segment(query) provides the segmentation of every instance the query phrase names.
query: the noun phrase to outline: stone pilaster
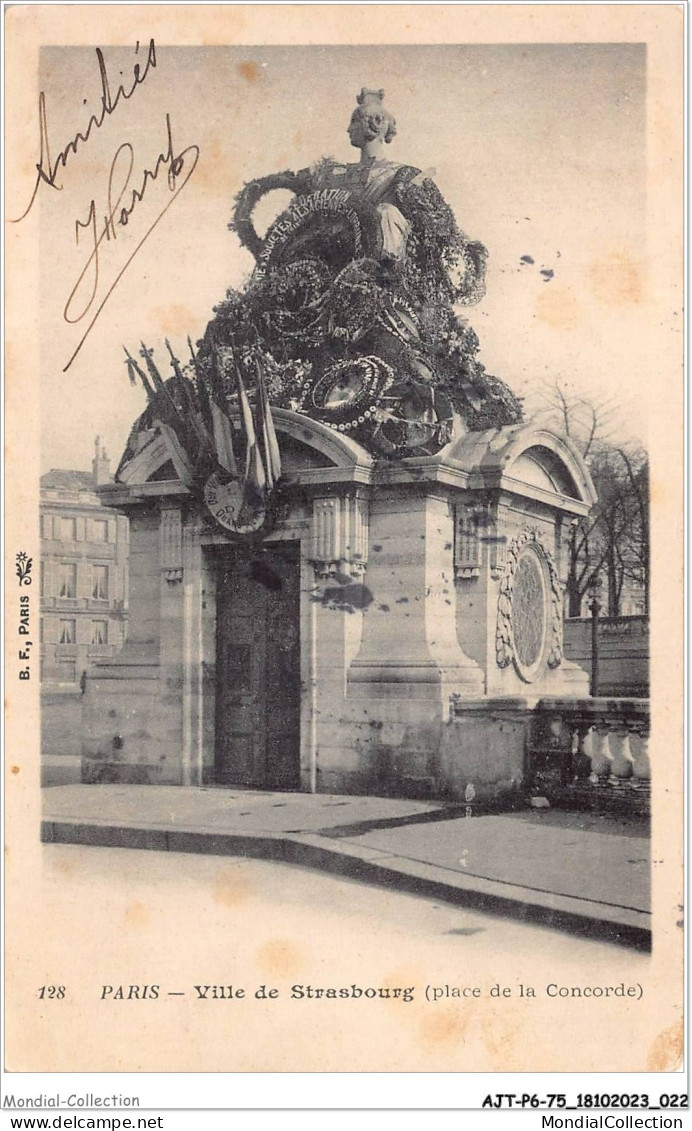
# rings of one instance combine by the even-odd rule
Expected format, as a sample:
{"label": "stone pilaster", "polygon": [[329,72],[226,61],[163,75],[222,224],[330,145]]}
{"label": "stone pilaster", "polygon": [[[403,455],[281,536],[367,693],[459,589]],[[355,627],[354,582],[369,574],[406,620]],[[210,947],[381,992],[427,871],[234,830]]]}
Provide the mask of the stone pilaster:
{"label": "stone pilaster", "polygon": [[189,784],[189,779],[183,769],[183,757],[181,753],[183,660],[182,639],[184,629],[183,604],[182,514],[180,504],[173,506],[162,506],[159,518],[159,543],[160,587],[159,596],[160,618],[160,700],[157,706],[156,732],[161,751],[159,756],[174,764],[181,784]]}
{"label": "stone pilaster", "polygon": [[430,699],[447,702],[450,692],[477,696],[482,690],[482,669],[461,650],[455,627],[454,541],[453,518],[447,499],[427,493],[386,492],[371,501],[369,558],[364,580],[366,596],[362,645],[348,672],[349,696],[360,698]]}
{"label": "stone pilaster", "polygon": [[171,585],[182,581],[183,575],[182,546],[182,516],[180,506],[168,506],[162,508],[160,524],[160,555],[161,567],[166,581]]}
{"label": "stone pilaster", "polygon": [[368,529],[368,501],[357,493],[343,496],[335,495],[315,498],[313,505],[312,544],[311,557],[317,578],[335,577],[339,574],[360,577],[364,571],[367,559]]}

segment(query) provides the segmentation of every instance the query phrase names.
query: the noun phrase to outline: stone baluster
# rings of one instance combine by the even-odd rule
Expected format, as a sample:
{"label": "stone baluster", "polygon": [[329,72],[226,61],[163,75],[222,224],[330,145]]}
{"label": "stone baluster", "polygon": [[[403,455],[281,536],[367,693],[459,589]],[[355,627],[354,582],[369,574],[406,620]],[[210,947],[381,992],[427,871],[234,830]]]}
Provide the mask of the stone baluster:
{"label": "stone baluster", "polygon": [[546,739],[547,746],[551,751],[550,760],[553,771],[559,770],[560,780],[565,785],[570,778],[571,754],[571,731],[569,720],[558,714],[550,717],[548,721]]}
{"label": "stone baluster", "polygon": [[630,745],[630,733],[627,724],[620,721],[614,721],[610,723],[609,734],[609,747],[612,759],[611,766],[611,784],[619,785],[633,776],[633,760]]}
{"label": "stone baluster", "polygon": [[611,776],[612,758],[609,741],[609,727],[600,721],[593,728],[591,738],[592,744],[590,780],[595,784],[603,785],[607,784]]}
{"label": "stone baluster", "polygon": [[[559,714],[553,706],[542,713],[534,738],[555,767],[560,759],[563,786],[574,787],[577,795],[594,790],[594,796],[602,791],[618,791],[621,797],[629,791],[639,791],[646,794],[650,787],[651,771],[648,753],[649,720],[648,703],[629,700],[594,700],[584,704],[561,701]],[[634,807],[638,811],[646,799],[641,797]]]}
{"label": "stone baluster", "polygon": [[649,758],[649,737],[647,729],[641,728],[633,733],[631,746],[633,759],[632,772],[632,784],[634,788],[644,788],[650,785],[651,777],[651,768]]}
{"label": "stone baluster", "polygon": [[550,718],[548,725],[548,743],[551,748],[562,748],[564,733],[567,724],[565,723],[560,715],[555,715]]}
{"label": "stone baluster", "polygon": [[589,778],[591,770],[592,746],[591,734],[593,729],[587,720],[578,719],[572,725],[571,768],[572,780],[583,781]]}

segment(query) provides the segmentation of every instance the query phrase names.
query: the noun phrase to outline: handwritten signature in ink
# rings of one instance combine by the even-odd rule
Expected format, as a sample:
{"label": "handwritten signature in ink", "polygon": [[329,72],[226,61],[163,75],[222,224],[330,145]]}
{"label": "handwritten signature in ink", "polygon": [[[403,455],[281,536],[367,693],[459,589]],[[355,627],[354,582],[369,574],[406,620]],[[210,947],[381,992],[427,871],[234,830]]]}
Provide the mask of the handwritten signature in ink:
{"label": "handwritten signature in ink", "polygon": [[[51,153],[45,91],[40,91],[38,103],[39,137],[39,159],[36,164],[37,176],[29,202],[23,213],[10,222],[17,223],[26,217],[34,205],[41,185],[45,184],[57,191],[62,191],[63,186],[56,183],[60,168],[65,169],[69,158],[74,156],[88,141],[91,136],[103,126],[105,120],[110,117],[121,103],[130,99],[138,88],[144,83],[151,69],[156,68],[156,49],[153,37],[149,42],[145,66],[142,70],[138,61],[133,66],[133,81],[129,91],[119,84],[114,97],[111,93],[109,77],[102,50],[97,47],[96,51],[101,82],[101,108],[99,112],[91,115],[85,129],[77,131],[57,155],[54,161],[51,157]],[[140,42],[136,41],[135,54],[139,52]]]}
{"label": "handwritten signature in ink", "polygon": [[[200,155],[199,147],[193,144],[178,150],[174,144],[170,114],[165,114],[166,143],[151,166],[144,169],[137,185],[133,188],[134,146],[128,141],[122,142],[115,151],[108,175],[105,210],[97,217],[96,197],[91,198],[84,218],[74,221],[76,246],[82,246],[87,241],[88,258],[80,271],[64,306],[63,319],[71,325],[89,319],[83,334],[63,368],[63,373],[72,365],[108,300],[144,243],[192,176]],[[155,41],[150,39],[144,68],[137,61],[133,68],[133,81],[127,90],[121,83],[112,96],[105,60],[101,48],[96,48],[101,84],[101,108],[98,114],[92,114],[85,129],[76,132],[53,160],[51,154],[45,92],[39,94],[39,159],[36,165],[37,174],[29,204],[23,213],[12,222],[17,223],[24,219],[33,207],[42,183],[60,192],[64,186],[57,183],[58,175],[88,142],[93,133],[100,129],[122,101],[130,99],[156,64]],[[170,196],[109,284],[103,285],[103,245],[118,240],[118,231],[128,226],[138,204],[142,202],[150,184],[156,182],[164,169]]]}
{"label": "handwritten signature in ink", "polygon": [[[75,283],[65,305],[63,316],[67,323],[78,323],[91,314],[86,330],[63,369],[67,370],[75,359],[114,289],[148,237],[158,224],[189,180],[197,164],[200,151],[198,145],[190,145],[176,153],[174,146],[170,116],[167,112],[165,119],[167,140],[165,151],[159,153],[152,169],[145,168],[138,187],[130,188],[134,163],[134,148],[129,142],[122,143],[116,151],[109,172],[107,194],[107,211],[99,222],[94,197],[90,202],[86,218],[75,222],[76,243],[81,244],[80,232],[88,232],[90,254]],[[170,197],[137,244],[104,293],[100,294],[100,273],[101,249],[104,241],[118,240],[118,227],[126,227],[138,204],[143,200],[149,183],[156,181],[162,169],[167,169],[167,181]]]}

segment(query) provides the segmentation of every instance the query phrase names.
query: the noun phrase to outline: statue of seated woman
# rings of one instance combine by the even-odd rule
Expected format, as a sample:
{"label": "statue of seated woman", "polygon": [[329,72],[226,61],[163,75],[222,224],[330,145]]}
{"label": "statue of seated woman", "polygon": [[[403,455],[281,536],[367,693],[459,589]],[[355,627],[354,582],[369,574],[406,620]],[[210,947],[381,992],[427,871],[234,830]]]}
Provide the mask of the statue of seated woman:
{"label": "statue of seated woman", "polygon": [[[453,214],[434,183],[430,173],[387,159],[384,149],[396,136],[396,120],[383,104],[384,90],[362,89],[347,130],[352,145],[361,151],[359,163],[343,163],[328,158],[296,173],[288,171],[252,181],[240,192],[231,226],[260,263],[275,250],[276,243],[290,243],[302,256],[311,242],[305,232],[287,231],[285,215],[280,216],[263,240],[254,229],[251,215],[260,198],[278,187],[292,190],[299,200],[287,213],[301,215],[300,198],[322,197],[323,201],[333,194],[333,218],[355,208],[362,228],[360,244],[355,239],[351,258],[360,258],[359,252],[380,263],[398,265],[403,284],[407,286],[414,301],[450,301],[467,305],[478,301],[484,293],[486,251],[482,244],[470,241],[458,227]],[[338,240],[336,248],[328,242],[319,257],[339,269],[345,265]],[[303,228],[310,228],[315,245],[319,239],[314,212],[302,214]]]}
{"label": "statue of seated woman", "polygon": [[[388,456],[439,450],[458,427],[478,429],[520,421],[521,405],[502,382],[487,375],[477,358],[478,338],[454,308],[477,302],[484,293],[486,249],[463,234],[429,172],[387,159],[386,148],[396,134],[395,118],[383,104],[384,90],[362,89],[350,120],[347,133],[361,160],[349,164],[328,158],[297,172],[286,171],[248,183],[238,195],[231,227],[257,260],[254,272],[243,292],[229,291],[200,344],[199,363],[213,371],[228,342],[242,354],[260,348],[273,377],[268,382],[270,394],[281,404],[315,416]],[[294,199],[260,237],[253,224],[253,212],[260,198],[277,188],[293,191]]]}

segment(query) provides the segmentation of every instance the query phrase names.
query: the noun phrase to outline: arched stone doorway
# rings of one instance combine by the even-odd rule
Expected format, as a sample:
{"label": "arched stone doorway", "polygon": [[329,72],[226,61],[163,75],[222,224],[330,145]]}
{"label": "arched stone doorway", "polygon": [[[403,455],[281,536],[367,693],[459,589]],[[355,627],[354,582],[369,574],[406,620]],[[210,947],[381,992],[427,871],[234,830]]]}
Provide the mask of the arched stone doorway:
{"label": "arched stone doorway", "polygon": [[245,786],[259,789],[300,790],[301,643],[300,622],[300,546],[296,540],[248,549],[219,548],[214,556],[216,579],[216,687],[214,780],[220,784]]}
{"label": "arched stone doorway", "polygon": [[281,501],[273,527],[260,540],[232,541],[178,477],[174,452],[155,428],[119,467],[118,483],[105,489],[112,504],[128,512],[131,532],[130,638],[113,663],[95,667],[88,682],[85,754],[92,763],[104,765],[111,779],[199,785],[208,784],[314,791],[318,786],[316,728],[323,696],[335,700],[345,695],[345,670],[359,643],[362,580],[367,558],[368,497],[374,460],[359,444],[320,423],[286,410],[274,409],[283,467]]}

